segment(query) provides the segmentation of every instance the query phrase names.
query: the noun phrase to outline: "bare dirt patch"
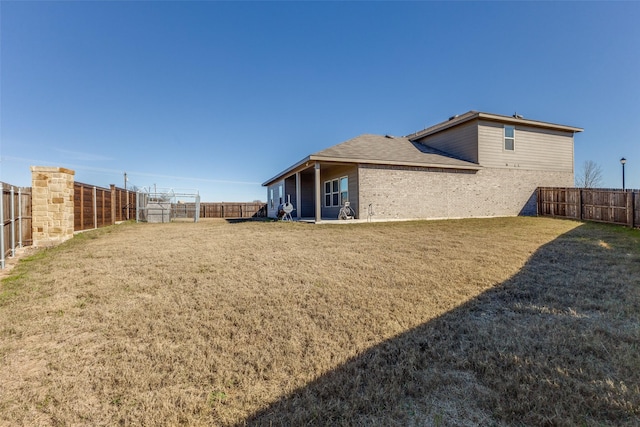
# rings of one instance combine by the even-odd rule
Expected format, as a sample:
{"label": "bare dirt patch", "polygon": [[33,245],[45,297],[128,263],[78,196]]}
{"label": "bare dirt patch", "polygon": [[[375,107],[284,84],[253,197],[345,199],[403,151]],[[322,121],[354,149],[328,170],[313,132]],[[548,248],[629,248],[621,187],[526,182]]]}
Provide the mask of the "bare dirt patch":
{"label": "bare dirt patch", "polygon": [[30,425],[176,425],[465,425],[536,424],[637,425],[640,413],[640,355],[640,239],[637,231],[542,218],[508,218],[504,219],[346,225],[342,226],[254,222],[232,224],[222,221],[163,224],[124,224],[78,235],[69,242],[23,259],[0,287],[0,423]]}
{"label": "bare dirt patch", "polygon": [[18,264],[19,260],[26,256],[32,255],[38,250],[31,246],[25,246],[21,248],[16,248],[13,256],[9,256],[5,257],[5,268],[0,270],[0,279],[9,276],[13,268]]}

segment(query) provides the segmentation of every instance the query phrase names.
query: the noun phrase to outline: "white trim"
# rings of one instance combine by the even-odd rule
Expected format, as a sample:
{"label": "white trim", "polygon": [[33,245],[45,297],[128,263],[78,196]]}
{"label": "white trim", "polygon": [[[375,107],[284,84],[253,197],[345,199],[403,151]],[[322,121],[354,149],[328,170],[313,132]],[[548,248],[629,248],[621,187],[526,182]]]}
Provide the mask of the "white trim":
{"label": "white trim", "polygon": [[[342,205],[341,201],[342,197],[342,192],[340,186],[343,179],[347,179],[347,187],[346,191],[348,200],[349,196],[348,179],[348,175],[342,176],[328,180],[324,181],[323,192],[323,197],[324,201],[323,206],[326,208],[341,207]],[[330,190],[327,194],[326,188],[327,184],[331,185],[330,186]],[[337,182],[337,189],[335,192],[333,184],[335,182]],[[337,204],[334,204],[334,195],[337,196]],[[327,204],[327,195],[330,197],[330,204]]]}

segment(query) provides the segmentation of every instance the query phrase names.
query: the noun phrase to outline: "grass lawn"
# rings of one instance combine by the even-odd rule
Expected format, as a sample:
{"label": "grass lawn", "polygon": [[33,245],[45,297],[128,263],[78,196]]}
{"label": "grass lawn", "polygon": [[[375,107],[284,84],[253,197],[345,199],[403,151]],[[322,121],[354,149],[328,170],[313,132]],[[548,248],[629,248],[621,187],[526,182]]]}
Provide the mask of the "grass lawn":
{"label": "grass lawn", "polygon": [[640,425],[640,230],[543,218],[484,219],[336,225],[262,222],[230,223],[221,220],[164,224],[124,224],[84,233],[53,249],[41,250],[21,260],[0,284],[0,425],[515,425]]}

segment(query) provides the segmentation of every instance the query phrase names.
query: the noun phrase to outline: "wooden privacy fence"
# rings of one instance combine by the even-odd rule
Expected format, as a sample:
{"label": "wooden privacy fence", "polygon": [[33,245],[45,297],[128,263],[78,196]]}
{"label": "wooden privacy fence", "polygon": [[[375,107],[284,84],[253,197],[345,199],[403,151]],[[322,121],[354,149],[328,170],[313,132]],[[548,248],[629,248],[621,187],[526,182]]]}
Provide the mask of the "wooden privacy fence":
{"label": "wooden privacy fence", "polygon": [[0,199],[0,266],[4,269],[5,259],[6,256],[14,256],[17,248],[30,245],[32,244],[32,209],[31,188],[27,187],[17,187],[4,183],[0,183],[2,187],[2,195]]}
{"label": "wooden privacy fence", "polygon": [[602,222],[636,227],[640,227],[640,190],[597,189],[540,187],[537,191],[537,199],[538,215],[569,218],[580,220]]}
{"label": "wooden privacy fence", "polygon": [[118,221],[123,221],[136,218],[136,193],[112,185],[109,189],[81,183],[75,181],[74,186],[74,231],[92,229],[114,224]]}
{"label": "wooden privacy fence", "polygon": [[[200,207],[199,218],[241,218],[266,217],[266,203],[236,203],[226,202],[201,202]],[[172,205],[172,218],[182,218],[192,217],[195,209],[195,203],[181,203]]]}

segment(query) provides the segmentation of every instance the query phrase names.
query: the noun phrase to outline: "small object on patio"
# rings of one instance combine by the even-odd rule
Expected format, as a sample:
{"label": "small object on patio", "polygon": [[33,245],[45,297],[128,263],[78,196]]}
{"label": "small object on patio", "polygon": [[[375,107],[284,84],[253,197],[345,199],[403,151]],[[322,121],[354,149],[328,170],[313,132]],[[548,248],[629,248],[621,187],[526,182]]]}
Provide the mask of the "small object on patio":
{"label": "small object on patio", "polygon": [[295,209],[293,205],[293,204],[290,203],[290,195],[287,195],[287,202],[281,205],[280,204],[278,215],[279,218],[284,221],[293,221],[291,214]]}
{"label": "small object on patio", "polygon": [[292,211],[293,213],[294,207],[291,203],[287,202],[282,207],[284,214],[282,218],[282,220],[287,220],[291,221],[293,220],[291,215]]}
{"label": "small object on patio", "polygon": [[355,213],[350,207],[350,202],[346,201],[343,206],[340,210],[338,215],[338,219],[342,220],[353,219],[355,218]]}

